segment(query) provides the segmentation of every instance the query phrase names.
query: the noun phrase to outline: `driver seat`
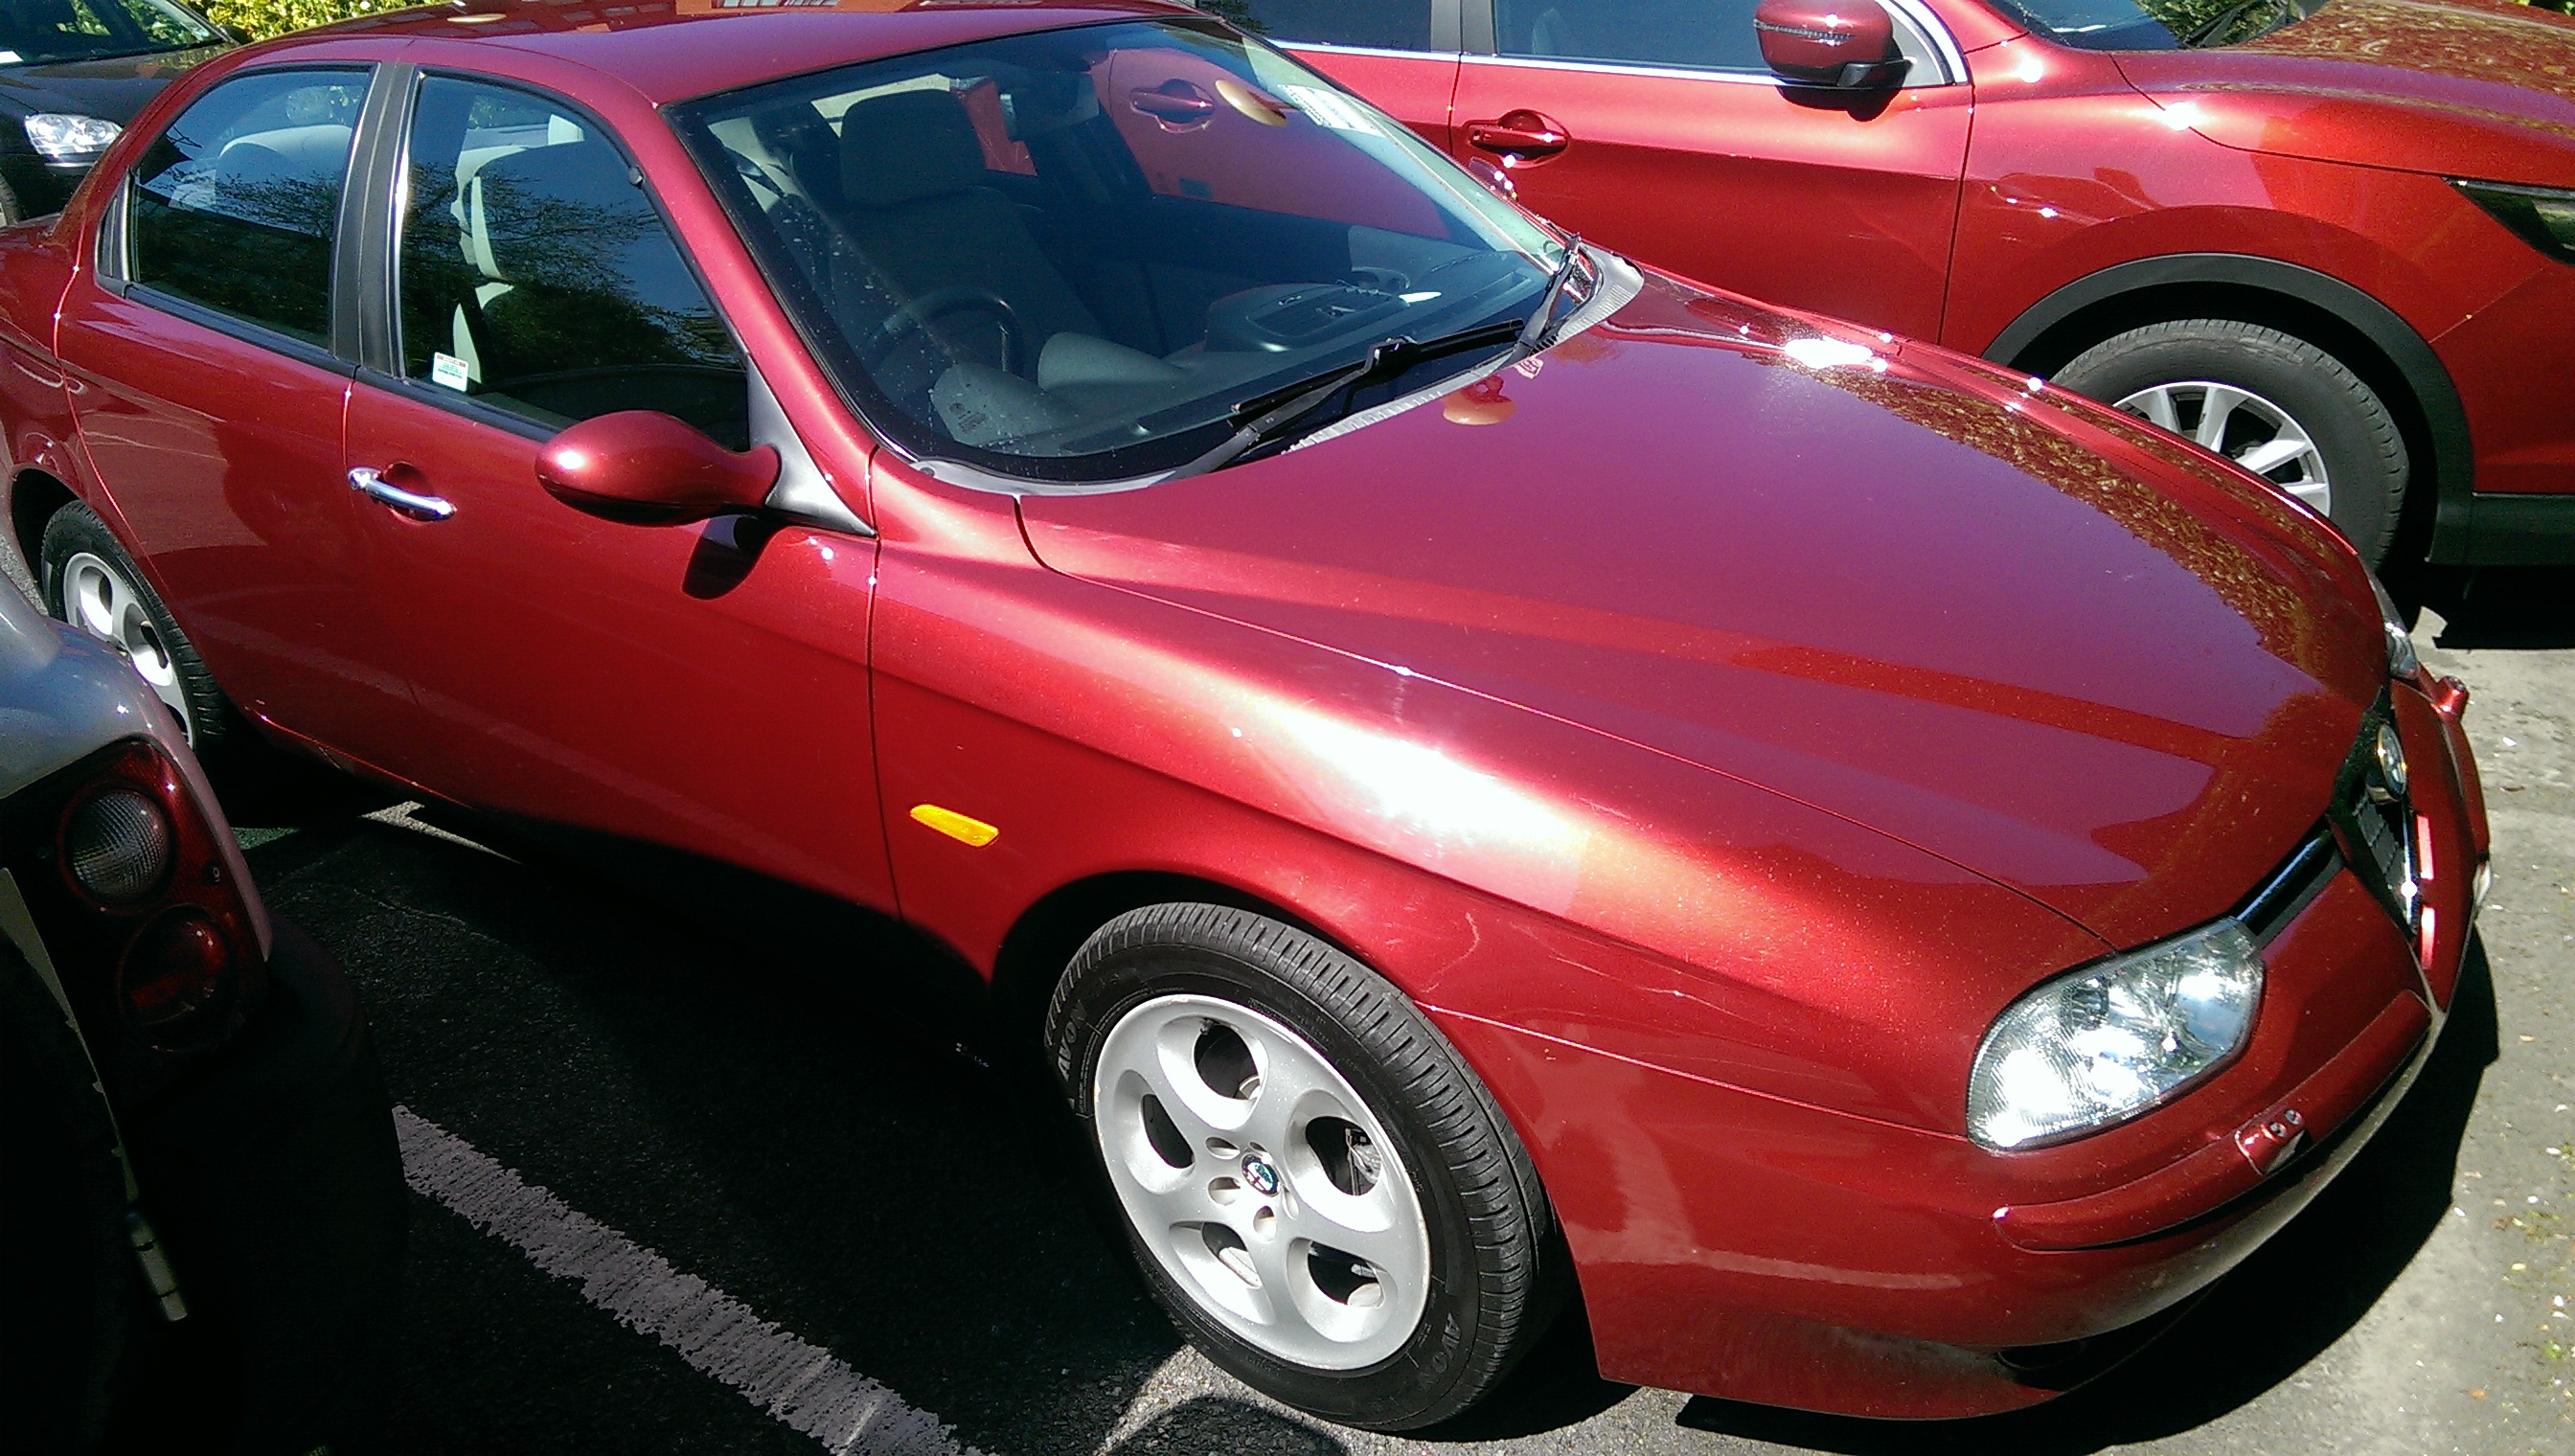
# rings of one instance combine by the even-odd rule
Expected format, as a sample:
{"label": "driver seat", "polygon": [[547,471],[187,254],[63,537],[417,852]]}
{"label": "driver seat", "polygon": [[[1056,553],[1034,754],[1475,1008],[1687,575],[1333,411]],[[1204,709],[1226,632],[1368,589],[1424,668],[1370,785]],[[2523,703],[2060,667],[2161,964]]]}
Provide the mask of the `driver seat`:
{"label": "driver seat", "polygon": [[1028,335],[1025,344],[1033,360],[1052,336],[1067,332],[1099,336],[1101,326],[1038,245],[1013,202],[989,185],[981,144],[964,104],[947,91],[903,91],[864,100],[846,112],[838,146],[843,205],[834,216],[856,254],[854,276],[835,278],[834,296],[853,300],[874,294],[865,275],[871,268],[900,306],[952,288],[990,292],[1011,306]]}

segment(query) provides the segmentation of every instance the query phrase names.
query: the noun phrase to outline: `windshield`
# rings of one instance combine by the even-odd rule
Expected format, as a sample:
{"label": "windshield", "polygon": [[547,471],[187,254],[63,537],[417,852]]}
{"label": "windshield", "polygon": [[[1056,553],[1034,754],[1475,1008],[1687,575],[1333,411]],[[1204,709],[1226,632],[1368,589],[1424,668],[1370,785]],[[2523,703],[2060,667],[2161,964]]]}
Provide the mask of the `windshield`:
{"label": "windshield", "polygon": [[191,48],[220,43],[222,37],[201,18],[165,0],[9,0],[0,7],[0,65],[63,62]]}
{"label": "windshield", "polygon": [[2167,50],[2241,44],[2321,10],[2325,0],[1998,0],[2001,8],[2025,21],[2037,35],[2077,48],[2105,51]]}
{"label": "windshield", "polygon": [[1122,23],[1019,36],[856,66],[712,98],[680,110],[676,122],[790,311],[861,413],[909,452],[1025,478],[1101,482],[1174,469],[1214,449],[1241,430],[1240,408],[1275,406],[1283,392],[1374,358],[1336,414],[1369,407],[1475,365],[1471,350],[1377,350],[1395,338],[1425,345],[1473,332],[1484,356],[1510,349],[1509,329],[1539,308],[1565,248],[1387,117],[1265,45],[1180,23]]}

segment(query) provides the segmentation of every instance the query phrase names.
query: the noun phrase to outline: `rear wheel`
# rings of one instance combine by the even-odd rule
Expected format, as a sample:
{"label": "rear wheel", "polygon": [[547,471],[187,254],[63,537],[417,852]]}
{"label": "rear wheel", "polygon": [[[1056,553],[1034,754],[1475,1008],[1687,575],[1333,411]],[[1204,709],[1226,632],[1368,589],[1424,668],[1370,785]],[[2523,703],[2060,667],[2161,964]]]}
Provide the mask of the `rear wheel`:
{"label": "rear wheel", "polygon": [[145,683],[182,724],[190,746],[203,756],[235,732],[233,710],[152,587],[100,518],[86,505],[75,501],[60,508],[47,522],[40,544],[40,581],[45,609],[56,618],[101,639],[124,654]]}
{"label": "rear wheel", "polygon": [[2372,566],[2383,563],[2394,544],[2405,498],[2410,460],[2393,416],[2376,392],[2340,360],[2304,340],[2275,329],[2228,320],[2196,319],[2151,325],[2121,333],[2085,351],[2056,374],[2055,383],[2157,424],[2235,462],[2330,519]]}
{"label": "rear wheel", "polygon": [[1135,910],[1103,927],[1078,953],[1053,998],[1046,1029],[1055,1069],[1106,1175],[1149,1286],[1181,1326],[1218,1363],[1277,1399],[1339,1422],[1385,1430],[1417,1429],[1460,1412],[1489,1392],[1542,1332],[1562,1290],[1548,1210],[1525,1151],[1478,1080],[1426,1018],[1391,984],[1318,939],[1247,911],[1202,903]]}

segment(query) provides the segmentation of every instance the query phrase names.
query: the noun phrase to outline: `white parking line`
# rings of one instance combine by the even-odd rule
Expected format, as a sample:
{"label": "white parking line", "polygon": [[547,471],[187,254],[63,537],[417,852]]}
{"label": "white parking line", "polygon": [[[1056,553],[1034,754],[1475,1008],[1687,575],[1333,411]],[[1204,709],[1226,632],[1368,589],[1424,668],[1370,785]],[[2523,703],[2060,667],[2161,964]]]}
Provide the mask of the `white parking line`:
{"label": "white parking line", "polygon": [[845,1456],[981,1456],[953,1439],[951,1428],[817,1346],[762,1318],[739,1300],[586,1215],[445,1130],[398,1104],[392,1109],[409,1184],[455,1211],[477,1228],[516,1247],[547,1273],[575,1281],[591,1304],[673,1348],[696,1370],[729,1386],[776,1419]]}

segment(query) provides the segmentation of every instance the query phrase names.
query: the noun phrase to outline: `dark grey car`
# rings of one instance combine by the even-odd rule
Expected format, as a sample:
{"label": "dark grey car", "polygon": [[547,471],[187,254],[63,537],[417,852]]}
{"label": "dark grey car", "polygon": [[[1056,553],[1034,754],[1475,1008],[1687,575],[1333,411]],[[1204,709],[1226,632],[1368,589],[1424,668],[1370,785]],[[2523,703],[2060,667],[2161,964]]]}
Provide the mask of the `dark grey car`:
{"label": "dark grey car", "polygon": [[15,589],[0,584],[0,1423],[14,1452],[88,1452],[105,1438],[121,1449],[302,1453],[345,1446],[363,1422],[375,1349],[392,1309],[408,1205],[387,1097],[353,989],[333,958],[263,908],[244,859],[174,717],[115,648],[39,615]]}

